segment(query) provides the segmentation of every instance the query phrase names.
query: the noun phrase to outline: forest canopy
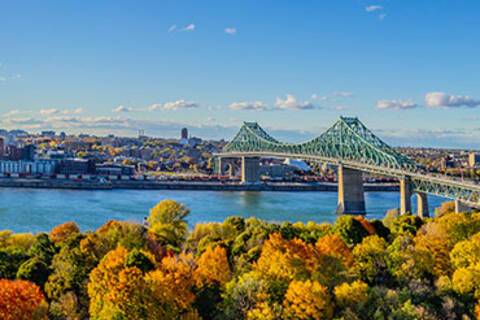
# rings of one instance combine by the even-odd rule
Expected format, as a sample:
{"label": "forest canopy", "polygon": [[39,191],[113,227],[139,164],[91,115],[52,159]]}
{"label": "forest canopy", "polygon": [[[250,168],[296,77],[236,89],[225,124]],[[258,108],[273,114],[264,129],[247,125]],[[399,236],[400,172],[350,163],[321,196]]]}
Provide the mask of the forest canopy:
{"label": "forest canopy", "polygon": [[190,211],[185,206],[172,200],[164,200],[153,208],[145,224],[120,221],[109,221],[95,231],[81,231],[75,223],[67,222],[54,228],[48,233],[31,234],[0,231],[0,319],[187,319],[474,319],[480,317],[480,213],[453,213],[447,205],[433,218],[421,219],[411,215],[398,216],[392,212],[383,220],[369,220],[362,216],[340,215],[334,224],[300,223],[272,223],[253,218],[230,217],[224,221],[198,224],[189,230],[186,220]]}

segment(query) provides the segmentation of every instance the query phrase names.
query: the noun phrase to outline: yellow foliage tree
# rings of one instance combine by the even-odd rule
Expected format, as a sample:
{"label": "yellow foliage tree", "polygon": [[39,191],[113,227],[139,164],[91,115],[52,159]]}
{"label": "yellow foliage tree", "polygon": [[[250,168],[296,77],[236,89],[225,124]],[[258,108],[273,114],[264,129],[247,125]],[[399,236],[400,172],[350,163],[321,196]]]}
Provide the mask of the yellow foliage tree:
{"label": "yellow foliage tree", "polygon": [[208,247],[206,250],[196,261],[197,267],[194,272],[194,279],[197,286],[200,287],[207,285],[211,283],[216,283],[222,286],[226,284],[230,280],[231,276],[231,272],[225,248],[218,246],[214,247],[216,248]]}
{"label": "yellow foliage tree", "polygon": [[192,289],[194,284],[193,275],[194,260],[192,254],[182,254],[178,256],[166,257],[162,259],[159,269],[149,272],[146,276],[146,281],[153,297],[155,301],[161,305],[161,310],[157,311],[157,319],[173,319],[177,318],[183,314],[187,314],[192,311],[191,305],[195,299]]}
{"label": "yellow foliage tree", "polygon": [[254,265],[255,270],[266,276],[286,280],[291,280],[297,277],[308,278],[318,265],[316,260],[317,254],[314,247],[299,239],[287,240],[283,239],[280,235],[275,233],[271,235],[269,239],[263,245],[261,256]]}
{"label": "yellow foliage tree", "polygon": [[151,306],[149,302],[150,295],[148,294],[142,272],[137,268],[125,268],[125,260],[128,253],[126,249],[122,247],[118,248],[109,252],[95,269],[91,271],[88,287],[88,292],[90,299],[90,315],[92,319],[114,319],[120,317],[131,319],[139,319],[144,318]]}
{"label": "yellow foliage tree", "polygon": [[326,287],[315,281],[306,280],[308,281],[292,281],[289,286],[285,296],[284,305],[284,319],[312,319],[316,320],[325,319],[331,319],[333,315],[333,305],[330,296]]}
{"label": "yellow foliage tree", "polygon": [[344,283],[338,286],[334,289],[335,298],[336,302],[339,307],[344,309],[349,308],[352,310],[359,310],[367,303],[368,299],[368,285],[360,280],[358,280],[351,283]]}

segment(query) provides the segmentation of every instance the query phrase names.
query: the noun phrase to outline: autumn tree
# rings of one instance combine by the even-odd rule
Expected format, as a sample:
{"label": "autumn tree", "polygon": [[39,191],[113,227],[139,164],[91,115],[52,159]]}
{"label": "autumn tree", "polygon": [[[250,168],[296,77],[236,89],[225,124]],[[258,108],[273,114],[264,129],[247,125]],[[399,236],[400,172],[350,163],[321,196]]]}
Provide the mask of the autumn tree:
{"label": "autumn tree", "polygon": [[48,306],[42,293],[38,286],[28,281],[20,280],[13,280],[0,279],[0,319],[7,320],[18,320],[47,319],[47,314]]}
{"label": "autumn tree", "polygon": [[53,228],[50,232],[49,236],[52,241],[56,244],[62,243],[64,241],[69,237],[73,235],[81,233],[77,225],[73,222],[67,222]]}
{"label": "autumn tree", "polygon": [[290,284],[286,293],[284,303],[284,319],[331,319],[333,316],[333,305],[330,296],[326,287],[315,281],[297,281],[293,280]]}
{"label": "autumn tree", "polygon": [[156,237],[160,242],[166,245],[169,245],[173,248],[179,249],[186,238],[188,225],[185,219],[189,212],[187,208],[181,204],[173,200],[163,200],[156,205],[155,207],[151,209],[148,219],[149,229]]}

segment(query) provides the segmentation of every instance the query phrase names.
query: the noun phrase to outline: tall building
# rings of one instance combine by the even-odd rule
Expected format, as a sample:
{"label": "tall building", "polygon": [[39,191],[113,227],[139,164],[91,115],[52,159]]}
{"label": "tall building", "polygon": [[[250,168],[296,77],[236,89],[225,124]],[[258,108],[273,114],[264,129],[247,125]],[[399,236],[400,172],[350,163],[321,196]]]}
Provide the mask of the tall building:
{"label": "tall building", "polygon": [[181,139],[188,139],[188,129],[186,128],[182,128],[181,131]]}
{"label": "tall building", "polygon": [[2,137],[0,137],[0,159],[4,157],[4,138]]}

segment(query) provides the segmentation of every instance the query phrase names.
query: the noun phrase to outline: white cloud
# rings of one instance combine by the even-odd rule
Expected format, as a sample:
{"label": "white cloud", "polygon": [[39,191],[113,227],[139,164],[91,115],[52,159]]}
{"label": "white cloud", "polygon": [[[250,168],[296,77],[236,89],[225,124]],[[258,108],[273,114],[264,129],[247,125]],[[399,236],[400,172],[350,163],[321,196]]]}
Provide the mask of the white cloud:
{"label": "white cloud", "polygon": [[173,24],[175,25],[170,26],[170,28],[168,30],[169,33],[175,31],[177,29],[177,25]]}
{"label": "white cloud", "polygon": [[150,111],[163,110],[174,110],[187,109],[191,109],[199,107],[198,103],[186,101],[182,99],[177,101],[164,103],[165,104],[153,104],[148,107],[149,112]]}
{"label": "white cloud", "polygon": [[224,29],[224,32],[229,35],[236,35],[237,31],[237,29],[232,27],[228,27]]}
{"label": "white cloud", "polygon": [[128,107],[121,105],[120,105],[113,109],[113,112],[119,113],[126,112],[124,113],[133,111],[134,110],[130,107]]}
{"label": "white cloud", "polygon": [[229,108],[233,110],[250,110],[263,111],[268,110],[268,109],[267,105],[260,101],[254,101],[250,102],[235,102],[231,104],[230,104]]}
{"label": "white cloud", "polygon": [[380,109],[391,109],[404,110],[416,108],[419,106],[417,104],[410,100],[380,100],[378,101],[377,102],[377,108]]}
{"label": "white cloud", "polygon": [[57,114],[65,114],[63,115],[75,114],[77,115],[83,113],[83,108],[69,109],[60,110],[55,108],[45,108],[47,109],[42,109],[39,111],[40,115],[45,116],[47,116]]}
{"label": "white cloud", "polygon": [[365,7],[366,12],[372,12],[379,11],[383,10],[383,6],[377,5],[370,5]]}
{"label": "white cloud", "polygon": [[56,114],[60,113],[60,111],[58,109],[54,108],[49,108],[47,109],[41,109],[39,113],[44,116]]}
{"label": "white cloud", "polygon": [[378,20],[384,20],[386,18],[387,14],[379,14],[378,18],[380,19]]}
{"label": "white cloud", "polygon": [[311,103],[307,101],[306,101],[302,103],[302,102],[297,101],[296,97],[290,94],[287,94],[285,99],[283,99],[279,97],[276,98],[276,106],[281,109],[285,109],[308,110],[313,109],[316,107]]}
{"label": "white cloud", "polygon": [[425,102],[426,106],[434,108],[439,107],[463,107],[461,106],[471,107],[471,108],[480,106],[480,99],[476,99],[468,96],[452,95],[442,92],[430,92],[425,95]]}
{"label": "white cloud", "polygon": [[195,24],[191,23],[192,24],[189,24],[182,29],[181,31],[187,32],[191,32],[195,31],[196,27]]}

